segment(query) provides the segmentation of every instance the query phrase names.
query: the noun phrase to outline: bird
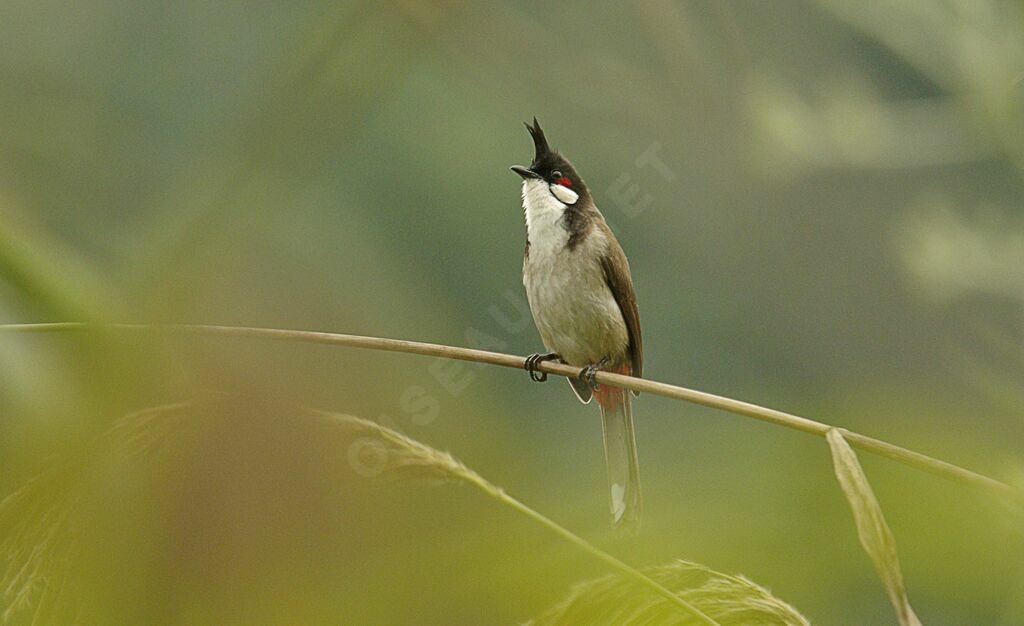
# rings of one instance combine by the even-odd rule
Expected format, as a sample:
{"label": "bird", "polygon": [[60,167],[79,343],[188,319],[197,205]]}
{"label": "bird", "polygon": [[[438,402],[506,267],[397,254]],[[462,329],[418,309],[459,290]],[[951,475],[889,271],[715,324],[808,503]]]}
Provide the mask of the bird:
{"label": "bird", "polygon": [[630,391],[594,382],[597,372],[602,370],[642,378],[643,346],[637,301],[627,257],[575,167],[559,152],[551,148],[536,118],[525,124],[533,140],[536,155],[529,166],[514,165],[509,168],[522,178],[522,200],[527,234],[523,265],[523,281],[532,317],[547,352],[531,354],[524,363],[533,381],[544,382],[548,375],[536,369],[540,362],[549,360],[582,367],[577,377],[566,378],[577,398],[586,405],[595,397],[602,416],[604,446],[609,486],[612,527],[638,533],[642,509],[639,463]]}

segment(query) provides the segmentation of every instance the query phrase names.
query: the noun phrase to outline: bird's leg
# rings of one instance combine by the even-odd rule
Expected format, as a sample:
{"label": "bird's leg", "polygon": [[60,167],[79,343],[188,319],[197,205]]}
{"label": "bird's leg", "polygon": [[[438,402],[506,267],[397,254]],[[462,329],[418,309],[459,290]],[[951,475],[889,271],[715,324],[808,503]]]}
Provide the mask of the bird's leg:
{"label": "bird's leg", "polygon": [[599,387],[595,380],[596,373],[610,361],[610,357],[606,355],[596,363],[593,363],[581,369],[578,378],[590,386],[592,390],[597,390]]}
{"label": "bird's leg", "polygon": [[532,354],[526,358],[524,368],[529,372],[531,380],[538,382],[546,382],[548,374],[537,370],[537,365],[544,361],[561,361],[561,356],[556,352],[544,353],[546,354],[536,353]]}

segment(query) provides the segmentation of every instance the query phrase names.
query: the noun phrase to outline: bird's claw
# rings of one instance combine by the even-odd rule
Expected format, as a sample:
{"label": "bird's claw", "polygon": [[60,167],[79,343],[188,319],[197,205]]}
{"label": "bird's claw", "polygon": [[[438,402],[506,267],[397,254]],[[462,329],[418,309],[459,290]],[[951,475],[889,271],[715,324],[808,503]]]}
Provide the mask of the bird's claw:
{"label": "bird's claw", "polygon": [[606,356],[596,363],[593,363],[581,369],[578,378],[589,386],[593,390],[597,390],[599,387],[595,379],[597,373],[609,362],[609,357]]}
{"label": "bird's claw", "polygon": [[534,353],[527,357],[525,363],[524,367],[529,373],[531,379],[535,382],[546,382],[548,374],[536,369],[539,364],[544,361],[555,360],[559,360],[562,358],[556,353],[548,353],[544,354],[538,353]]}

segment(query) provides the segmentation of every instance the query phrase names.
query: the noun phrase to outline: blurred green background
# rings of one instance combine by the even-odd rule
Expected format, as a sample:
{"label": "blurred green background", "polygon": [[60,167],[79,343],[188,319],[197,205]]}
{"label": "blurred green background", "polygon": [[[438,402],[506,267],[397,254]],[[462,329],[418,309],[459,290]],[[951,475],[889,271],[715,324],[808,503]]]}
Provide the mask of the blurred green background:
{"label": "blurred green background", "polygon": [[[70,320],[235,324],[335,331],[477,346],[525,355],[540,349],[519,281],[524,237],[518,180],[506,166],[530,161],[533,146],[521,122],[537,115],[554,145],[575,162],[630,257],[644,328],[648,377],[784,409],[869,434],[1011,481],[1024,482],[1024,10],[1014,1],[527,2],[67,2],[7,0],[0,11],[0,323]],[[57,459],[67,471],[52,479],[52,497],[72,497],[87,511],[68,570],[82,623],[443,623],[488,624],[523,621],[558,601],[575,582],[607,573],[603,565],[465,487],[387,483],[367,478],[348,441],[297,415],[295,404],[377,418],[457,457],[522,500],[635,566],[685,558],[754,579],[822,625],[895,622],[835,481],[825,441],[751,420],[646,395],[635,403],[646,501],[645,529],[637,541],[616,540],[607,525],[601,434],[595,409],[579,405],[561,380],[536,387],[524,373],[405,355],[227,339],[5,333],[0,342],[0,496],[10,494]],[[1024,624],[1024,536],[1014,519],[970,489],[863,453],[861,458],[897,539],[911,601],[925,624]],[[201,402],[185,419],[167,420],[159,454],[125,460],[96,438],[127,412],[180,400]],[[30,623],[32,609],[15,612],[10,623]]]}

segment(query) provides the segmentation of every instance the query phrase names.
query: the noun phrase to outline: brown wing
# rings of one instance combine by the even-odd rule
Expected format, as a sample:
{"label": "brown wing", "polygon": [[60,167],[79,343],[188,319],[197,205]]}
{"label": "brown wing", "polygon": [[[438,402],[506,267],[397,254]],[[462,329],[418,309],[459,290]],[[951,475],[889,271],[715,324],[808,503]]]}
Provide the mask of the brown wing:
{"label": "brown wing", "polygon": [[612,292],[625,321],[629,338],[629,351],[633,376],[642,378],[643,360],[643,350],[641,330],[638,310],[635,293],[626,257],[620,246],[609,231],[609,248],[607,254],[600,258],[605,280]]}

